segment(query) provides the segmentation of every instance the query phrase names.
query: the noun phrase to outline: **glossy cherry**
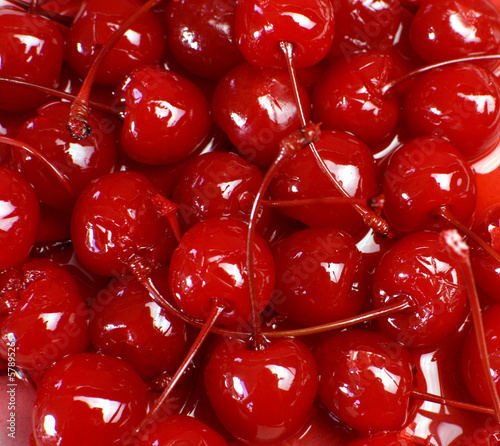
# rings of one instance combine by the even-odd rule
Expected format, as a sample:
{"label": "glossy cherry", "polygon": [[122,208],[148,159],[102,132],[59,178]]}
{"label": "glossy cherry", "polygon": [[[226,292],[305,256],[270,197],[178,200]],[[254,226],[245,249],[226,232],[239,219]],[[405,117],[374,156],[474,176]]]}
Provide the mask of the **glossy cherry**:
{"label": "glossy cherry", "polygon": [[412,233],[396,243],[383,257],[375,271],[373,286],[373,303],[375,308],[383,307],[400,296],[408,296],[414,303],[414,307],[402,313],[379,319],[378,321],[384,331],[398,341],[409,347],[421,347],[434,346],[446,340],[464,321],[468,311],[467,302],[467,291],[464,280],[459,268],[439,241],[439,234],[430,231]]}
{"label": "glossy cherry", "polygon": [[382,183],[382,192],[385,198],[384,209],[384,214],[393,228],[399,231],[408,232],[428,227],[432,224],[435,219],[434,211],[443,206],[447,207],[458,221],[466,225],[474,212],[476,201],[476,184],[473,171],[463,155],[451,144],[444,139],[433,137],[422,137],[408,141],[393,152],[385,168]]}
{"label": "glossy cherry", "polygon": [[162,207],[165,200],[147,178],[140,174],[132,172],[115,172],[103,176],[87,185],[78,198],[73,211],[71,226],[71,233],[74,249],[80,261],[89,271],[106,276],[116,276],[128,271],[128,265],[134,255],[159,263],[168,261],[176,244],[175,238],[169,224],[168,218],[164,215]]}
{"label": "glossy cherry", "polygon": [[332,4],[325,0],[282,0],[271,2],[260,0],[250,0],[238,3],[236,11],[236,23],[235,27],[239,48],[246,60],[256,65],[273,68],[286,68],[286,63],[280,48],[280,42],[284,41],[294,44],[294,62],[297,67],[310,66],[324,58],[331,46],[335,27]]}
{"label": "glossy cherry", "polygon": [[463,64],[448,66],[432,70],[416,78],[412,87],[404,99],[403,106],[403,115],[406,125],[413,136],[424,136],[435,135],[449,139],[465,156],[469,160],[473,160],[483,156],[495,146],[499,139],[498,135],[500,130],[500,87],[497,79],[488,70],[472,64]]}
{"label": "glossy cherry", "polygon": [[320,378],[319,397],[325,406],[338,418],[352,428],[365,433],[373,433],[400,429],[407,420],[410,403],[410,393],[412,386],[412,365],[408,351],[398,343],[377,332],[355,329],[349,330],[330,336],[319,345],[315,351]]}
{"label": "glossy cherry", "polygon": [[[236,326],[240,325],[247,330],[252,310],[249,296],[247,271],[245,259],[247,224],[232,218],[212,218],[199,223],[186,232],[172,255],[169,272],[171,292],[181,309],[190,316],[199,319],[206,319],[209,313],[215,298],[223,300],[227,307],[218,319],[217,324]],[[255,241],[255,277],[259,310],[263,311],[269,302],[274,284],[274,262],[270,251],[263,239],[256,234]]]}
{"label": "glossy cherry", "polygon": [[316,365],[312,354],[300,341],[293,339],[284,339],[273,342],[263,350],[253,350],[248,348],[248,341],[225,339],[220,341],[212,353],[204,373],[205,385],[211,403],[222,424],[236,437],[247,443],[274,444],[293,435],[303,427],[311,410],[318,386]]}
{"label": "glossy cherry", "polygon": [[306,326],[319,325],[359,314],[366,297],[367,279],[361,254],[357,249],[351,237],[345,232],[328,228],[301,230],[284,239],[273,251],[276,268],[276,283],[271,304],[275,310]]}
{"label": "glossy cherry", "polygon": [[[98,0],[90,0],[83,3],[68,32],[66,38],[65,60],[81,77],[85,77],[101,48],[121,24],[140,7],[140,3],[132,0],[102,2]],[[106,57],[102,65],[99,69],[96,81],[102,84],[116,86],[134,69],[143,65],[159,63],[165,48],[165,41],[161,21],[151,12],[144,15],[129,28],[124,35]]]}
{"label": "glossy cherry", "polygon": [[8,315],[2,322],[1,331],[0,356],[7,358],[7,344],[14,341],[16,349],[16,366],[32,370],[45,370],[55,362],[67,355],[84,352],[88,345],[88,311],[75,279],[60,266],[50,260],[32,260],[24,263],[18,268],[4,271],[0,278],[0,289],[2,297],[2,307],[9,303]]}
{"label": "glossy cherry", "polygon": [[69,356],[61,360],[46,373],[36,392],[33,416],[33,428],[37,446],[73,445],[78,444],[82,446],[101,444],[112,445],[120,445],[130,429],[134,427],[146,413],[149,397],[147,386],[130,366],[122,360],[104,355],[86,353]]}
{"label": "glossy cherry", "polygon": [[25,260],[33,246],[39,221],[40,209],[37,197],[33,189],[21,175],[15,171],[11,169],[0,167],[0,270],[16,266]]}
{"label": "glossy cherry", "polygon": [[[2,62],[0,68],[0,76],[13,77],[54,88],[57,87],[63,61],[64,39],[56,24],[50,20],[39,15],[3,8],[0,12],[0,39],[3,43],[0,50],[0,58]],[[0,108],[9,111],[24,111],[35,108],[46,100],[47,94],[34,92],[30,89],[7,84],[0,83]]]}
{"label": "glossy cherry", "polygon": [[176,163],[186,158],[198,148],[209,134],[211,121],[208,102],[200,89],[189,80],[173,72],[162,70],[152,67],[146,67],[137,70],[130,74],[120,88],[120,94],[125,98],[126,107],[123,127],[121,137],[121,148],[129,157],[139,162],[154,165]]}
{"label": "glossy cherry", "polygon": [[[352,135],[339,131],[326,130],[322,132],[320,140],[315,143],[318,152],[328,165],[328,169],[337,179],[351,197],[369,198],[375,195],[377,191],[377,186],[375,176],[375,166],[372,154],[366,145]],[[289,200],[311,198],[338,197],[339,193],[322,172],[318,166],[310,148],[301,151],[283,165],[275,177],[270,187],[271,197],[276,200]],[[359,214],[347,204],[326,204],[322,203],[303,206],[295,206],[280,208],[281,212],[302,222],[311,227],[330,227],[346,231],[351,234],[358,232],[363,226],[363,221]]]}
{"label": "glossy cherry", "polygon": [[[212,98],[211,107],[214,120],[227,135],[238,151],[244,158],[260,167],[268,167],[277,155],[279,141],[301,125],[292,88],[286,71],[253,66],[248,63],[242,63],[230,71],[220,80]],[[309,97],[304,87],[299,83],[298,88],[305,115],[308,120],[310,110]]]}

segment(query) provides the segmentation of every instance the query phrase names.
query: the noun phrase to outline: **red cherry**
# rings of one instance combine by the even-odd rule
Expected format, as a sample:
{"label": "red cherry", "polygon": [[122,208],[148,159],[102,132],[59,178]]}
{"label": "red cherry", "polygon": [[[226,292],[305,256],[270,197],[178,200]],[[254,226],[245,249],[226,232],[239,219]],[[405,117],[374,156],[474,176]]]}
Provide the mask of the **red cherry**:
{"label": "red cherry", "polygon": [[28,256],[34,244],[36,231],[39,221],[40,210],[38,200],[35,193],[31,187],[21,175],[10,169],[0,167],[0,271],[4,269],[16,266],[25,260]]}
{"label": "red cherry", "polygon": [[226,428],[236,437],[247,443],[272,444],[282,441],[299,431],[305,423],[310,412],[316,393],[318,383],[316,365],[312,354],[300,341],[293,339],[283,339],[273,343],[263,350],[249,350],[246,341],[226,339],[220,342],[211,354],[204,373],[205,385],[211,403],[217,415]]}
{"label": "red cherry", "polygon": [[[372,154],[366,145],[356,138],[346,133],[338,131],[326,130],[321,133],[321,139],[315,143],[318,152],[327,164],[328,168],[342,185],[350,196],[355,197],[369,198],[375,195],[377,191],[377,186],[375,178],[375,166]],[[297,153],[293,158],[286,162],[275,177],[270,187],[271,197],[276,200],[289,200],[311,198],[336,197],[341,196],[320,170],[312,153],[309,148]],[[285,215],[295,218],[311,227],[330,227],[343,230],[351,234],[358,232],[363,226],[363,221],[357,212],[347,204],[312,204],[310,205],[279,208]]]}
{"label": "red cherry", "polygon": [[[56,24],[41,16],[8,9],[0,9],[0,42],[3,42],[0,51],[0,76],[13,77],[53,88],[57,87],[63,61],[64,39]],[[0,83],[0,108],[9,111],[24,111],[32,109],[44,102],[47,98],[46,94],[36,92],[22,87]]]}
{"label": "red cherry", "polygon": [[294,62],[297,67],[311,66],[323,59],[330,48],[332,42],[334,30],[334,22],[333,9],[330,1],[322,0],[282,0],[271,2],[258,0],[239,2],[236,11],[236,32],[239,48],[246,60],[256,65],[273,68],[286,68],[285,58],[280,50],[280,42],[288,42],[294,45]]}
{"label": "red cherry", "polygon": [[134,277],[121,277],[113,280],[101,293],[91,308],[91,314],[95,315],[89,324],[89,333],[93,344],[97,351],[112,356],[120,357],[133,366],[142,378],[153,377],[167,370],[172,372],[180,364],[187,350],[187,333],[185,324],[168,313],[153,301],[144,287]]}
{"label": "red cherry", "polygon": [[315,351],[320,377],[319,398],[334,415],[349,426],[364,433],[372,433],[400,429],[407,420],[410,401],[410,393],[412,386],[412,367],[408,351],[399,344],[379,333],[361,330],[350,330],[335,334],[323,341]]}
{"label": "red cherry", "polygon": [[276,268],[276,283],[271,304],[275,310],[306,326],[311,325],[319,325],[356,315],[360,312],[366,296],[367,279],[361,255],[348,233],[323,227],[322,229],[308,229],[294,233],[279,244],[273,252]]}
{"label": "red cherry", "polygon": [[129,157],[142,163],[157,165],[176,163],[186,158],[200,146],[209,133],[211,122],[209,108],[206,98],[197,86],[183,77],[173,72],[164,71],[151,67],[147,67],[135,71],[128,76],[121,88],[126,104],[125,118],[121,138],[121,148]]}
{"label": "red cherry", "polygon": [[392,68],[392,61],[390,56],[377,53],[361,53],[346,60],[340,60],[332,65],[318,82],[316,86],[312,97],[313,113],[314,121],[323,123],[326,128],[348,131],[353,134],[367,144],[371,145],[379,143],[390,135],[397,123],[399,115],[399,106],[396,96],[390,92],[387,96],[382,93],[382,88],[390,77]]}
{"label": "red cherry", "polygon": [[497,79],[487,70],[471,64],[461,64],[438,68],[423,74],[415,79],[412,87],[404,99],[403,108],[403,114],[406,125],[413,136],[421,136],[436,135],[446,138],[462,152],[468,160],[476,159],[484,155],[494,147],[499,140],[500,124],[500,87]]}
{"label": "red cherry", "polygon": [[[233,69],[219,82],[212,98],[212,111],[215,122],[222,128],[238,151],[244,158],[260,167],[268,167],[277,155],[279,143],[284,137],[288,135],[300,125],[299,115],[292,88],[286,71],[256,67],[244,62]],[[298,89],[305,115],[308,120],[310,106],[307,92],[300,83]]]}
{"label": "red cherry", "polygon": [[467,291],[463,277],[456,264],[439,241],[439,234],[432,232],[417,232],[407,236],[398,242],[384,255],[375,271],[373,286],[373,302],[375,309],[386,306],[399,296],[409,296],[415,306],[406,312],[377,319],[385,332],[409,347],[419,347],[434,346],[445,341],[464,321],[467,314]]}
{"label": "red cherry", "polygon": [[164,446],[174,446],[183,444],[187,445],[206,446],[227,446],[226,441],[218,433],[194,418],[187,416],[174,414],[163,420],[155,423],[154,429],[152,433],[140,436],[139,440],[134,443],[134,446],[148,446],[156,444]]}
{"label": "red cherry", "polygon": [[118,276],[127,270],[131,257],[138,256],[161,263],[168,261],[175,246],[175,240],[167,218],[162,213],[159,204],[163,199],[149,180],[140,174],[132,172],[116,172],[103,176],[87,185],[80,195],[75,205],[72,217],[71,228],[72,241],[76,253],[83,266],[90,271],[102,276]]}
{"label": "red cherry", "polygon": [[[181,309],[190,316],[199,319],[206,319],[210,311],[214,299],[218,298],[226,302],[226,308],[217,320],[218,324],[235,326],[239,324],[247,329],[251,314],[251,305],[249,295],[245,252],[246,244],[247,225],[238,220],[230,218],[212,218],[199,223],[186,232],[172,256],[169,271],[171,292]],[[263,239],[257,234],[255,238],[255,277],[259,310],[263,311],[269,302],[274,284],[274,264],[271,253]]]}
{"label": "red cherry", "polygon": [[130,366],[120,359],[96,354],[77,354],[65,358],[56,363],[45,375],[36,392],[33,415],[33,427],[37,445],[42,446],[56,446],[77,445],[86,446],[102,444],[110,445],[121,445],[125,436],[145,415],[149,399],[149,393],[145,384]]}
{"label": "red cherry", "polygon": [[416,52],[427,62],[432,63],[455,59],[476,54],[497,54],[500,47],[500,12],[488,1],[466,0],[442,0],[437,2],[432,0],[421,0],[410,28],[410,35],[411,43]]}
{"label": "red cherry", "polygon": [[406,439],[402,438],[396,433],[383,433],[365,438],[355,440],[345,444],[345,446],[416,446],[416,443]]}
{"label": "red cherry", "polygon": [[27,369],[44,370],[58,360],[67,355],[84,352],[88,344],[88,311],[75,280],[69,273],[55,263],[48,260],[34,260],[25,263],[15,270],[6,270],[0,277],[0,288],[2,296],[14,303],[11,313],[2,323],[1,331],[0,356],[7,358],[7,344],[14,342],[16,349],[16,366]]}
{"label": "red cherry", "polygon": [[236,0],[213,1],[207,2],[203,0],[193,1],[182,0],[174,2],[169,2],[166,10],[167,40],[170,49],[179,63],[193,74],[210,79],[219,79],[231,68],[241,62],[243,58],[237,45],[234,32]]}
{"label": "red cherry", "polygon": [[467,224],[474,211],[476,203],[476,186],[474,173],[464,157],[454,146],[444,139],[433,137],[421,137],[407,142],[393,152],[384,171],[382,183],[382,191],[385,199],[384,208],[384,214],[393,228],[399,231],[408,232],[428,227],[435,218],[433,212],[444,205],[448,208],[459,222]]}
{"label": "red cherry", "polygon": [[[67,34],[65,54],[65,60],[81,77],[85,77],[101,48],[121,24],[141,6],[138,2],[131,0],[108,1],[104,2],[97,0],[87,0],[82,5]],[[147,12],[126,31],[124,35],[106,57],[99,71],[95,82],[116,87],[133,69],[143,65],[159,63],[165,47],[162,25],[152,12]]]}

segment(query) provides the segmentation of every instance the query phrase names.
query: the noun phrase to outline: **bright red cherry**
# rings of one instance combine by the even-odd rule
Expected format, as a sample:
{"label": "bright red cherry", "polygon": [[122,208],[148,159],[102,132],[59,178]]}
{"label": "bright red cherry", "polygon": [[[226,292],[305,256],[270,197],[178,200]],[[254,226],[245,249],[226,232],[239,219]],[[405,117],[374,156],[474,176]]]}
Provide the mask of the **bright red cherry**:
{"label": "bright red cherry", "polygon": [[407,420],[410,403],[410,393],[412,386],[412,367],[409,353],[404,347],[379,333],[356,329],[352,329],[327,337],[318,347],[315,352],[320,378],[319,397],[325,406],[338,418],[352,428],[365,433],[373,433],[400,429]]}
{"label": "bright red cherry", "polygon": [[121,88],[126,104],[125,118],[121,138],[121,148],[129,157],[142,163],[155,165],[176,163],[186,158],[200,146],[209,133],[211,124],[209,105],[202,91],[192,82],[174,72],[157,69],[153,67],[147,67],[132,72],[127,78]]}
{"label": "bright red cherry", "polygon": [[0,167],[0,270],[16,266],[25,260],[28,256],[33,246],[39,221],[40,209],[37,197],[34,191],[22,176],[15,171],[11,169]]}
{"label": "bright red cherry", "polygon": [[[2,44],[0,50],[0,76],[17,78],[52,88],[57,88],[63,60],[64,39],[56,24],[50,20],[41,16],[4,8],[0,10],[0,40]],[[24,111],[32,109],[44,102],[48,96],[43,93],[39,93],[27,88],[1,83],[0,88],[0,108],[9,111]]]}
{"label": "bright red cherry", "polygon": [[[374,160],[369,148],[356,137],[340,131],[326,130],[321,132],[321,139],[314,144],[320,155],[325,161],[329,169],[351,197],[372,198],[377,192],[377,186]],[[310,149],[308,148],[299,152],[291,159],[284,164],[275,177],[270,187],[272,199],[277,200],[288,200],[312,198],[339,197],[339,193],[320,169]],[[348,204],[328,204],[322,203],[299,206],[293,206],[280,208],[281,212],[288,216],[296,219],[311,227],[330,227],[343,230],[353,235],[363,227],[363,221],[357,212]]]}
{"label": "bright red cherry", "polygon": [[401,296],[407,296],[414,302],[413,308],[401,313],[377,319],[385,332],[409,347],[419,347],[434,346],[446,340],[463,323],[468,312],[467,301],[467,292],[461,272],[446,250],[439,241],[439,235],[434,232],[417,232],[407,236],[399,241],[384,255],[375,271],[373,286],[373,303],[375,308],[382,308]]}
{"label": "bright red cherry", "polygon": [[72,217],[71,232],[74,249],[81,263],[90,271],[102,276],[118,276],[128,270],[128,263],[134,255],[161,263],[169,260],[176,242],[168,220],[161,210],[165,200],[147,178],[140,174],[132,172],[115,172],[103,176],[87,185],[80,195],[75,205]]}
{"label": "bright red cherry", "polygon": [[452,65],[432,70],[417,77],[408,93],[404,99],[403,108],[403,115],[406,125],[413,136],[426,136],[435,135],[449,139],[452,144],[463,153],[468,160],[474,160],[484,155],[494,147],[499,140],[500,124],[500,86],[496,77],[486,69],[470,64]]}
{"label": "bright red cherry", "polygon": [[275,444],[293,435],[303,427],[311,410],[318,386],[316,364],[310,351],[297,339],[284,339],[274,342],[263,350],[250,350],[246,341],[228,339],[220,342],[211,354],[204,373],[205,385],[211,403],[217,415],[223,424],[233,435],[246,443]]}
{"label": "bright red cherry", "polygon": [[351,237],[345,232],[328,228],[301,230],[284,239],[273,251],[276,268],[276,284],[271,305],[277,311],[304,325],[318,325],[353,316],[359,313],[366,297],[367,279],[361,254],[357,249]]}
{"label": "bright red cherry", "polygon": [[410,32],[411,43],[416,52],[428,63],[434,63],[479,54],[497,54],[500,49],[500,11],[487,0],[442,0],[438,1],[430,0],[421,0],[411,25]]}
{"label": "bright red cherry", "polygon": [[32,370],[45,370],[55,362],[67,355],[84,352],[89,342],[88,333],[88,311],[75,279],[60,266],[50,260],[32,260],[15,269],[4,271],[0,278],[0,292],[3,304],[8,300],[12,306],[7,317],[2,323],[1,329],[0,356],[7,358],[7,344],[14,342],[16,349],[16,366]]}
{"label": "bright red cherry", "polygon": [[66,357],[55,364],[45,375],[36,392],[33,415],[33,427],[37,446],[71,446],[120,445],[131,429],[135,427],[146,414],[149,398],[147,386],[129,365],[120,359],[97,354],[79,354]]}
{"label": "bright red cherry", "polygon": [[[144,378],[153,377],[165,371],[174,371],[181,362],[187,350],[187,331],[184,323],[167,312],[153,301],[144,287],[133,277],[124,276],[112,280],[102,292],[106,293],[106,300],[105,305],[99,298],[91,308],[91,312],[94,316],[89,325],[89,332],[92,343],[99,352],[124,359]],[[163,272],[166,281],[167,273]],[[162,289],[168,289],[165,285]]]}
{"label": "bright red cherry", "polygon": [[393,152],[384,171],[382,183],[382,191],[385,199],[384,208],[384,214],[392,227],[397,231],[408,232],[429,227],[435,220],[434,211],[443,206],[448,207],[458,221],[467,224],[475,209],[476,203],[476,185],[474,173],[463,155],[451,144],[447,140],[436,137],[422,137],[408,141]]}
{"label": "bright red cherry", "polygon": [[[276,157],[280,141],[294,130],[300,126],[298,111],[287,71],[257,67],[247,63],[242,63],[227,73],[219,82],[212,98],[212,113],[215,121],[223,130],[241,155],[250,162],[260,167],[268,167]],[[309,97],[304,87],[299,82],[298,89],[302,105],[307,120],[310,112]]]}
{"label": "bright red cherry", "polygon": [[[103,2],[99,0],[88,0],[83,3],[68,32],[66,39],[65,60],[81,77],[85,77],[89,69],[101,48],[120,25],[142,5],[134,0],[110,0]],[[147,12],[129,28],[106,57],[99,71],[95,82],[116,87],[133,69],[143,65],[159,63],[165,48],[165,42],[162,25],[158,18],[151,12]]]}
{"label": "bright red cherry", "polygon": [[[215,298],[221,299],[228,305],[217,321],[218,324],[235,326],[240,325],[247,330],[251,314],[251,307],[245,255],[246,247],[247,224],[232,218],[212,218],[199,223],[186,232],[172,255],[169,272],[171,292],[181,309],[193,318],[206,319]],[[255,238],[255,277],[259,310],[263,311],[269,302],[274,284],[274,262],[270,251],[263,239],[257,234]]]}
{"label": "bright red cherry", "polygon": [[235,24],[235,11],[238,0],[222,0],[207,2],[203,0],[180,0],[182,1],[169,2],[166,9],[167,41],[170,49],[179,63],[193,74],[210,79],[219,79],[231,68],[241,62],[243,58],[237,45],[234,28]]}
{"label": "bright red cherry", "polygon": [[293,43],[294,63],[296,67],[311,66],[323,59],[331,47],[334,31],[334,22],[333,9],[330,1],[324,0],[282,0],[270,2],[265,0],[246,0],[238,3],[236,11],[236,35],[239,47],[245,59],[256,65],[272,68],[286,68],[286,62],[280,47],[280,42]]}

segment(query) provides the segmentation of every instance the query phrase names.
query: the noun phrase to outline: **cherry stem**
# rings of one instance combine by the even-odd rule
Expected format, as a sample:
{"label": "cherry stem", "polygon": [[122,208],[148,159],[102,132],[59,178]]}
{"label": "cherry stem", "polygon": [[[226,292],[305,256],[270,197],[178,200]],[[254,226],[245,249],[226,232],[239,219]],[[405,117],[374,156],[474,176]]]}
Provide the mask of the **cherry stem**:
{"label": "cherry stem", "polygon": [[[305,116],[300,98],[296,73],[294,66],[293,55],[293,44],[290,42],[280,41],[280,47],[285,57],[287,68],[291,82],[294,96],[301,124],[304,128],[306,124]],[[351,205],[362,218],[365,224],[381,235],[392,238],[394,234],[387,221],[377,214],[371,209],[365,206],[356,204]],[[346,198],[351,198],[342,185],[328,168],[326,164],[320,155],[314,143],[310,143],[310,148],[318,165],[323,173],[329,180],[341,195]]]}
{"label": "cherry stem", "polygon": [[345,198],[347,197],[320,197],[318,198],[303,199],[285,200],[262,200],[261,204],[265,206],[274,207],[283,207],[302,206],[316,204],[359,204],[361,205],[366,204],[366,199],[355,197]]}
{"label": "cherry stem", "polygon": [[440,232],[440,241],[447,249],[452,258],[456,260],[464,277],[465,282],[468,293],[476,339],[481,359],[482,366],[487,382],[490,393],[492,397],[495,414],[498,422],[500,419],[500,400],[491,370],[484,329],[479,298],[471,265],[469,251],[470,249],[456,229],[447,229]]}
{"label": "cherry stem", "polygon": [[180,243],[181,237],[182,239],[182,234],[177,216],[177,213],[179,206],[178,204],[172,202],[160,194],[158,193],[152,198],[153,202],[157,208],[160,215],[164,216],[167,218],[178,243]]}
{"label": "cherry stem", "polygon": [[[5,77],[0,77],[0,83],[5,83],[11,85],[15,85],[33,89],[33,90],[63,99],[71,101],[75,100],[76,96],[72,94],[52,88],[28,82],[24,80],[20,79]],[[122,116],[116,108],[109,105],[104,104],[96,102],[91,100],[89,102],[89,106],[94,109],[99,110],[114,116],[120,119],[123,119]]]}
{"label": "cherry stem", "polygon": [[196,355],[207,338],[221,313],[226,309],[226,305],[222,299],[214,298],[212,302],[211,310],[207,319],[202,329],[199,333],[186,356],[161,395],[155,403],[152,409],[124,443],[126,445],[130,444],[133,440],[140,432],[144,428],[153,421],[155,416],[159,411],[161,407],[168,397]]}
{"label": "cherry stem", "polygon": [[[72,25],[73,19],[72,17],[63,16],[54,12],[41,8],[36,8],[35,10],[37,14],[45,17],[56,22],[68,27]],[[22,0],[7,0],[9,3],[19,7],[25,11],[30,12],[28,13],[33,14],[32,7],[32,3],[29,4]]]}
{"label": "cherry stem", "polygon": [[90,135],[91,129],[87,121],[89,112],[89,99],[92,86],[95,81],[99,69],[106,56],[130,27],[135,22],[143,15],[158,4],[164,0],[149,0],[140,7],[140,8],[127,18],[111,36],[102,47],[87,74],[77,96],[72,103],[69,117],[67,127],[72,137],[78,140],[84,139]]}
{"label": "cherry stem", "polygon": [[457,408],[463,410],[471,411],[491,415],[495,415],[495,411],[494,409],[474,404],[468,403],[452,400],[415,389],[411,390],[411,397],[415,399],[423,400],[444,405]]}
{"label": "cherry stem", "polygon": [[496,60],[500,59],[500,54],[496,54],[494,55],[479,55],[449,60],[430,65],[424,66],[403,75],[397,78],[390,81],[380,89],[383,96],[391,89],[419,75],[438,68],[460,63],[474,62],[484,60]]}
{"label": "cherry stem", "polygon": [[72,199],[76,199],[76,195],[70,183],[66,177],[55,167],[53,163],[40,152],[36,150],[29,145],[21,141],[8,137],[4,136],[0,136],[0,143],[4,143],[15,147],[19,149],[23,150],[40,161],[48,167],[54,174],[57,178],[59,182],[64,188]]}
{"label": "cherry stem", "polygon": [[467,227],[457,220],[451,211],[447,206],[443,206],[438,208],[433,211],[433,215],[444,219],[454,226],[460,231],[476,243],[496,260],[500,263],[500,254],[491,246],[475,233]]}
{"label": "cherry stem", "polygon": [[250,214],[247,234],[246,247],[246,264],[248,273],[249,291],[252,314],[252,325],[254,336],[254,345],[256,349],[261,349],[265,348],[266,342],[262,333],[261,323],[254,272],[254,244],[256,224],[258,215],[263,197],[267,190],[275,174],[284,162],[291,158],[294,154],[306,147],[312,142],[318,139],[320,135],[319,124],[309,123],[293,132],[288,136],[284,138],[280,141],[279,150],[278,154],[266,173],[255,197]]}

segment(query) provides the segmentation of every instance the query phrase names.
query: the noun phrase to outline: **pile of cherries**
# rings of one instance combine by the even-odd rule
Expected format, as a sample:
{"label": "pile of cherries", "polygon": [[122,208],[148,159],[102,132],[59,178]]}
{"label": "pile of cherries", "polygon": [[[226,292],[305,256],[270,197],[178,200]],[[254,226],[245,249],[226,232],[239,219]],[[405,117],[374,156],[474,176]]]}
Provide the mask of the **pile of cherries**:
{"label": "pile of cherries", "polygon": [[[488,0],[4,0],[0,6],[0,379],[34,399],[30,414],[14,410],[16,444],[43,446],[132,445],[460,446],[500,444],[500,80],[500,1]],[[19,432],[21,418],[31,416],[31,428]],[[2,422],[2,440],[10,432]]]}

